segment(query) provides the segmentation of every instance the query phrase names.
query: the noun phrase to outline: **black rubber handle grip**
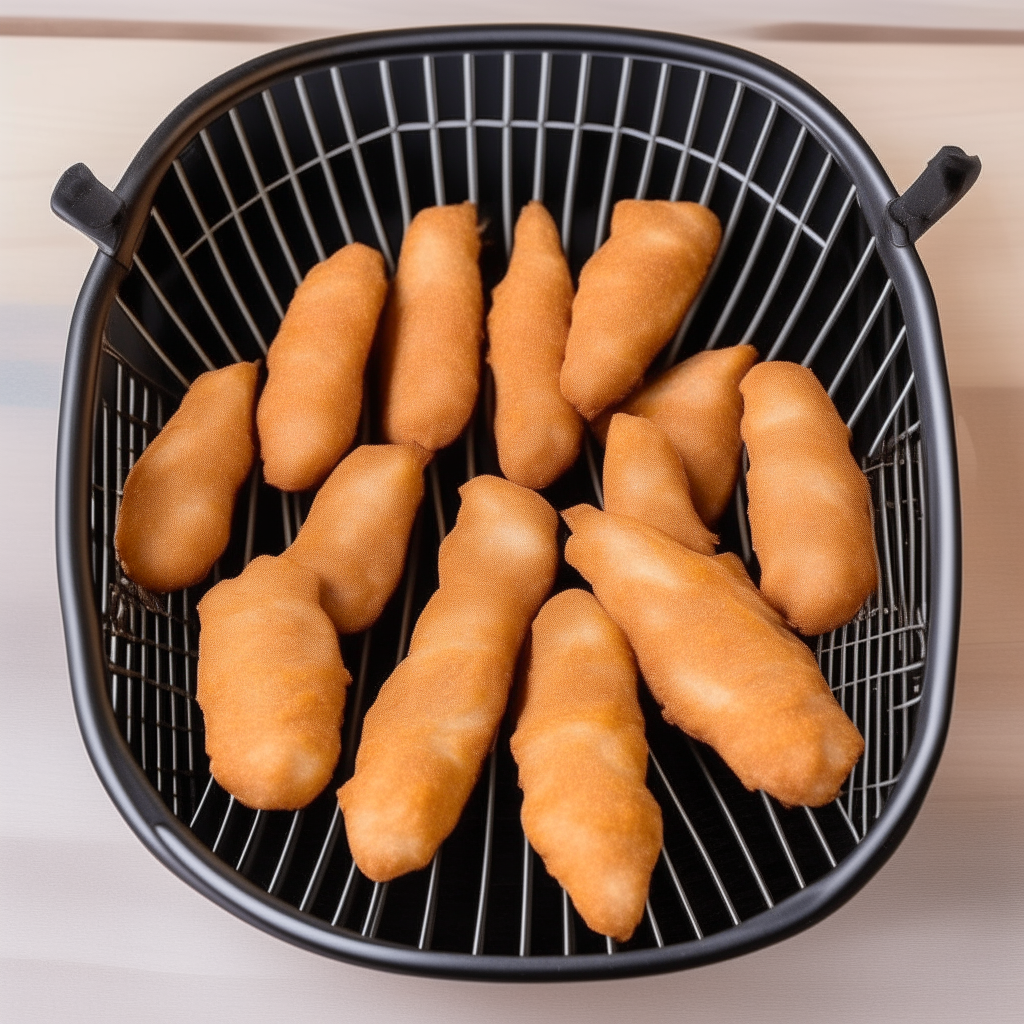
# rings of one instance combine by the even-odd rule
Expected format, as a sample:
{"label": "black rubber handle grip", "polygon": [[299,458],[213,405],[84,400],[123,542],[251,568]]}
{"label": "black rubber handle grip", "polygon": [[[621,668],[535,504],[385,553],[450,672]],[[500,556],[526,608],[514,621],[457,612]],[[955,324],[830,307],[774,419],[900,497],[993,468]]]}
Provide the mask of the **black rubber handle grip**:
{"label": "black rubber handle grip", "polygon": [[915,242],[965,195],[977,180],[981,170],[981,160],[976,156],[970,156],[957,146],[944,146],[928,163],[926,168],[904,194],[891,202],[887,207],[892,223],[893,242],[898,246],[905,246]]}
{"label": "black rubber handle grip", "polygon": [[101,183],[84,163],[77,163],[65,171],[55,186],[50,203],[52,211],[60,218],[86,235],[106,254],[113,256],[120,242],[125,206],[120,197]]}

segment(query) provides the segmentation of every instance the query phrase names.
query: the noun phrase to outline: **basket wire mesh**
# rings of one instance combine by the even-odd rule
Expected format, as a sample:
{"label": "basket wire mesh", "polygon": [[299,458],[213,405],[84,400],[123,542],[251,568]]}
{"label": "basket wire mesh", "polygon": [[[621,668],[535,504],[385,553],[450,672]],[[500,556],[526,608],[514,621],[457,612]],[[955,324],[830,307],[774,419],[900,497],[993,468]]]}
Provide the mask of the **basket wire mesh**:
{"label": "basket wire mesh", "polygon": [[[901,307],[857,203],[857,191],[821,142],[782,103],[748,80],[680,61],[530,49],[411,57],[320,67],[273,83],[210,124],[181,151],[158,189],[145,233],[112,309],[104,339],[93,449],[91,533],[95,594],[103,625],[111,709],[134,757],[169,809],[221,860],[271,895],[333,928],[422,950],[518,955],[606,953],[697,941],[768,910],[830,871],[861,841],[886,804],[913,737],[927,643],[928,543],[924,456]],[[524,839],[506,721],[458,826],[426,869],[388,884],[372,884],[353,865],[334,791],[351,774],[362,716],[405,651],[416,616],[436,586],[436,550],[457,513],[457,486],[478,472],[498,472],[492,437],[493,383],[486,371],[478,409],[464,437],[432,462],[403,580],[375,627],[340,642],[353,678],[345,713],[342,756],[334,781],[310,807],[294,813],[251,811],[221,790],[209,775],[195,690],[198,628],[194,607],[208,585],[238,573],[255,554],[281,552],[298,531],[312,496],[279,493],[262,482],[258,468],[240,493],[229,547],[203,586],[156,598],[122,576],[111,544],[124,478],[198,372],[265,353],[295,287],[313,264],[353,239],[378,247],[392,271],[404,231],[419,207],[472,199],[486,224],[482,268],[488,289],[502,277],[518,209],[529,199],[542,199],[555,216],[574,275],[606,235],[612,206],[621,197],[689,199],[711,206],[723,222],[723,241],[709,278],[659,365],[667,366],[701,348],[752,342],[766,359],[787,358],[813,367],[852,430],[854,451],[871,481],[882,584],[852,623],[814,641],[819,664],[840,703],[865,737],[866,751],[835,803],[818,809],[783,807],[763,793],[748,793],[712,751],[665,724],[650,698],[642,694],[650,748],[649,786],[662,807],[666,833],[643,923],[624,947],[590,931]],[[544,493],[556,507],[601,499],[599,449],[588,439],[577,466]],[[721,525],[723,547],[738,552],[756,577],[740,477],[733,510]],[[371,387],[363,416],[362,440],[375,440]],[[563,566],[557,587],[580,584],[572,569]]]}

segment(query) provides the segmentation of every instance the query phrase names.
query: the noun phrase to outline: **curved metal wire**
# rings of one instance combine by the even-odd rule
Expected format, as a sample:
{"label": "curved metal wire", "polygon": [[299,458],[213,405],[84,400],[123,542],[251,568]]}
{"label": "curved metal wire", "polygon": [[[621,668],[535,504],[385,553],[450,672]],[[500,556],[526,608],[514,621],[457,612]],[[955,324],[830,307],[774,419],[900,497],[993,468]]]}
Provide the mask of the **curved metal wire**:
{"label": "curved metal wire", "polygon": [[[792,343],[814,369],[827,366],[851,427],[868,430],[861,447],[875,499],[884,586],[853,624],[817,641],[818,662],[844,708],[864,734],[869,747],[837,803],[821,809],[786,810],[763,794],[736,794],[720,783],[715,755],[693,744],[688,768],[651,753],[652,782],[666,814],[666,839],[644,921],[628,948],[694,941],[771,908],[830,869],[864,836],[884,805],[912,739],[927,639],[927,518],[923,453],[898,304],[870,239],[851,242],[860,213],[831,157],[769,97],[755,126],[742,120],[750,84],[664,61],[649,69],[656,84],[639,128],[630,106],[643,61],[624,56],[613,72],[614,100],[607,124],[594,119],[591,100],[608,66],[584,52],[576,57],[572,121],[552,117],[556,54],[502,54],[500,117],[479,117],[480,58],[469,52],[448,67],[426,54],[418,64],[426,120],[402,120],[394,61],[376,65],[382,124],[358,134],[355,97],[341,68],[330,69],[328,93],[299,76],[293,82],[314,155],[291,153],[282,109],[269,91],[261,95],[271,133],[258,144],[276,146],[286,173],[264,181],[251,126],[232,110],[224,119],[242,159],[218,148],[219,133],[205,129],[195,141],[212,172],[196,181],[198,163],[174,162],[168,179],[197,225],[191,244],[179,245],[159,200],[149,226],[170,256],[163,266],[140,256],[118,302],[130,329],[182,385],[195,361],[212,367],[220,350],[243,359],[230,317],[238,317],[248,343],[267,349],[258,306],[282,317],[287,293],[301,277],[295,252],[305,245],[324,255],[322,218],[335,217],[347,242],[363,231],[394,266],[389,231],[408,227],[425,173],[427,192],[440,204],[463,175],[470,199],[496,194],[495,231],[507,255],[518,202],[564,186],[561,235],[568,252],[581,214],[592,214],[593,247],[605,237],[628,143],[641,155],[628,195],[681,197],[700,168],[700,202],[719,202],[726,229],[710,280],[671,348],[671,360],[697,347],[751,340],[771,359]],[[364,880],[349,856],[332,788],[306,812],[283,815],[250,812],[220,790],[206,771],[195,691],[197,590],[170,596],[156,606],[120,577],[111,541],[124,475],[176,401],[112,347],[105,349],[93,479],[93,558],[108,653],[111,706],[135,756],[175,814],[232,866],[302,911],[369,938],[391,938],[389,920],[403,916],[391,887]],[[516,805],[501,780],[509,771],[509,752],[498,745],[484,767],[469,897],[444,869],[450,857],[440,852],[419,879],[410,945],[430,950],[442,919],[462,915],[463,950],[485,957],[493,946],[526,957],[554,949],[569,957],[599,950],[614,956],[619,946],[589,935],[564,892],[553,903],[548,880],[520,830],[507,825]],[[453,489],[477,472],[489,425],[484,405],[462,443],[461,468],[431,464],[429,510],[437,528],[436,539],[418,523],[405,581],[397,598],[399,660],[418,609],[417,566],[429,575],[446,528],[445,509]],[[270,526],[287,542],[301,523],[302,502],[282,497],[271,514],[267,487],[255,473],[247,490],[241,551],[217,573],[239,571]],[[380,650],[394,642],[378,629],[359,640],[359,668],[348,708],[342,774],[350,773],[361,717],[382,677]],[[588,439],[581,457],[578,500],[601,501],[599,452]],[[687,74],[690,91],[679,139],[664,130],[678,76]],[[482,129],[497,129],[501,142],[496,187],[479,148]],[[742,477],[736,495],[736,544],[750,562]],[[603,167],[584,165],[584,142],[599,135],[608,141]],[[180,295],[190,295],[203,313],[207,336],[181,314]],[[441,117],[442,100],[460,88],[462,117]],[[425,139],[425,167],[411,167],[407,140]],[[341,125],[345,142],[328,147],[329,115]],[[325,181],[322,199],[303,176],[315,168]],[[234,192],[241,167],[249,175],[255,193]],[[741,123],[752,144],[730,155]],[[771,310],[782,294],[794,296],[781,318]],[[528,117],[518,116],[520,88],[533,105]],[[769,157],[778,167],[773,184],[764,174]],[[767,271],[762,256],[782,238]],[[366,227],[355,222],[359,202],[366,208]],[[351,182],[338,168],[351,160]],[[728,267],[731,287],[719,287]]]}

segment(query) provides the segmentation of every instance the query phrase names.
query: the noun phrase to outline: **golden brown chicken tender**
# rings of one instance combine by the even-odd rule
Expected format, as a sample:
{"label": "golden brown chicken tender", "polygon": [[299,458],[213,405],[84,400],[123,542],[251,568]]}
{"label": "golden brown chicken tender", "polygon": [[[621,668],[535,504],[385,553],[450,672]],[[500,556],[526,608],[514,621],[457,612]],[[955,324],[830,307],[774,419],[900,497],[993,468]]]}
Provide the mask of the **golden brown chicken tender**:
{"label": "golden brown chicken tender", "polygon": [[668,721],[713,747],[749,790],[763,789],[785,804],[819,806],[832,801],[865,747],[862,738],[833,697],[810,651],[742,575],[736,556],[709,557],[692,552],[659,531],[632,520],[582,505],[562,513],[573,534],[566,546],[566,559],[593,585],[595,596],[628,638],[645,679]]}
{"label": "golden brown chicken tender", "polygon": [[403,574],[410,533],[424,492],[423,469],[430,456],[423,448],[411,445],[360,445],[341,461],[321,487],[293,544],[282,554],[315,572],[321,584],[321,604],[341,634],[354,633],[367,629],[378,618]]}
{"label": "golden brown chicken tender", "polygon": [[494,373],[495,389],[494,431],[500,468],[508,480],[538,490],[549,485],[569,468],[579,454],[584,421],[560,392],[559,379],[569,328],[574,289],[553,217],[539,201],[526,204],[516,222],[514,247],[506,276],[492,292],[493,304],[487,320],[489,343],[488,360]]}
{"label": "golden brown chicken tender", "polygon": [[581,590],[567,590],[550,599],[535,618],[521,682],[520,708],[511,746],[524,796],[521,815],[525,835],[553,877],[565,888],[590,929],[627,942],[643,916],[652,872],[662,844],[661,809],[645,785],[647,757],[643,718],[637,698],[636,666],[626,638],[591,594]]}
{"label": "golden brown chicken tender", "polygon": [[562,394],[588,421],[622,399],[636,386],[658,351],[671,339],[700,288],[721,240],[721,227],[715,214],[699,204],[658,200],[621,200],[614,207],[609,238],[582,268],[560,380]]}
{"label": "golden brown chicken tender", "polygon": [[301,491],[320,484],[345,453],[356,436],[362,403],[364,371],[387,290],[383,258],[377,250],[353,242],[312,268],[296,290],[267,355],[268,378],[256,410],[265,481],[284,491]]}
{"label": "golden brown chicken tender", "polygon": [[439,548],[439,585],[417,621],[408,654],[385,683],[364,721],[353,778],[337,791],[351,851],[361,872],[380,883],[426,865],[456,824],[491,747],[505,709],[517,656],[527,629],[553,583],[558,561],[556,512],[537,494],[500,478],[481,475],[460,487],[462,503],[455,526]]}
{"label": "golden brown chicken tender", "polygon": [[416,215],[406,232],[381,330],[381,380],[382,426],[385,441],[418,444],[432,453],[452,443],[466,426],[475,404],[479,386],[481,341],[483,336],[483,292],[478,262],[480,247],[475,204],[468,201],[463,204],[425,208]]}
{"label": "golden brown chicken tender", "polygon": [[340,753],[340,734],[346,689],[351,679],[342,661],[335,628],[319,604],[319,584],[314,574],[291,560],[262,555],[252,561],[238,578],[220,581],[197,605],[200,623],[197,699],[202,709],[211,774],[221,786],[247,807],[266,810],[295,810],[311,802],[329,782]]}
{"label": "golden brown chicken tender", "polygon": [[[711,529],[717,523],[733,494],[739,473],[741,452],[740,421],[743,405],[739,384],[759,355],[751,345],[737,346],[697,353],[647,383],[620,405],[616,410],[648,419],[657,424],[668,436],[684,465],[694,505],[703,522]],[[594,422],[594,431],[603,439],[611,416],[607,413]]]}
{"label": "golden brown chicken tender", "polygon": [[193,382],[178,408],[133,466],[125,482],[114,537],[115,551],[127,577],[155,593],[173,591],[202,582],[228,545],[236,494],[251,470],[255,451],[253,413],[259,369],[259,363],[241,363],[201,374]]}
{"label": "golden brown chicken tender", "polygon": [[769,362],[753,368],[740,384],[745,404],[741,428],[750,461],[747,484],[752,545],[761,567],[760,589],[766,600],[803,634],[812,635],[828,632],[850,621],[877,586],[878,578],[870,485],[850,452],[850,433],[813,371],[793,363]]}
{"label": "golden brown chicken tender", "polygon": [[638,417],[617,412],[611,419],[607,435],[603,469],[604,508],[609,512],[629,516],[660,530],[690,549],[706,555],[714,555],[718,537],[707,529],[694,508],[685,470],[678,455],[665,434],[654,422]]}

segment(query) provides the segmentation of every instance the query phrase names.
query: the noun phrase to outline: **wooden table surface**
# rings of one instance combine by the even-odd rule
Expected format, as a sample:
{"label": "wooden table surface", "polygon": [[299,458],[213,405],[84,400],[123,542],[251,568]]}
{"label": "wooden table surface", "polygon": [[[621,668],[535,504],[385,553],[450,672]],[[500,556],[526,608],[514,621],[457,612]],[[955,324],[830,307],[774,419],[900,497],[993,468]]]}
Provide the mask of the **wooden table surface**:
{"label": "wooden table surface", "polygon": [[53,547],[53,474],[60,371],[70,312],[94,249],[48,212],[48,196],[62,169],[82,159],[110,186],[157,122],[194,87],[275,44],[267,42],[41,37],[0,36],[0,602],[0,1021],[236,1020],[529,1021],[1013,1021],[1024,1020],[1024,316],[1024,46],[999,44],[789,41],[750,36],[727,38],[786,65],[825,93],[859,128],[901,190],[940,146],[951,142],[981,155],[985,167],[976,188],[919,246],[938,298],[956,412],[965,535],[964,602],[955,712],[947,748],[922,814],[895,856],[861,894],[822,924],[780,945],[728,963],[665,977],[588,984],[516,986],[442,982],[387,975],[322,959],[264,935],[219,909],[172,876],[134,838],[106,796],[86,757],[71,707],[56,586]]}

